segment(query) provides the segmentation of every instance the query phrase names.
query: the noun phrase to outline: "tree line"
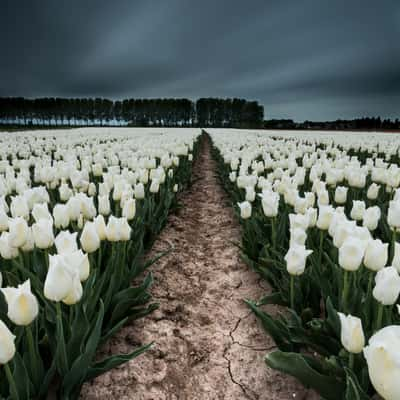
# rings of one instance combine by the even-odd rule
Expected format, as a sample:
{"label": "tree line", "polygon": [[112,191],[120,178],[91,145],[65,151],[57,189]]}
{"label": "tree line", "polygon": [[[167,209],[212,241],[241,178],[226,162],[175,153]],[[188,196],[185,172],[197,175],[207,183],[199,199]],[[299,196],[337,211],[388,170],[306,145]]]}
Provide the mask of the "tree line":
{"label": "tree line", "polygon": [[256,101],[249,101],[242,99],[201,98],[194,102],[188,99],[128,99],[115,101],[104,98],[58,98],[51,97],[30,99],[22,97],[0,97],[0,123],[11,125],[42,126],[90,126],[94,125],[161,126],[168,126],[234,127],[243,128],[262,127],[264,116],[264,108]]}
{"label": "tree line", "polygon": [[313,121],[295,122],[291,119],[273,119],[264,121],[264,128],[269,129],[302,129],[325,130],[400,130],[400,121],[397,117],[395,120],[387,119],[382,119],[379,117],[365,117],[349,120],[338,119],[333,121]]}

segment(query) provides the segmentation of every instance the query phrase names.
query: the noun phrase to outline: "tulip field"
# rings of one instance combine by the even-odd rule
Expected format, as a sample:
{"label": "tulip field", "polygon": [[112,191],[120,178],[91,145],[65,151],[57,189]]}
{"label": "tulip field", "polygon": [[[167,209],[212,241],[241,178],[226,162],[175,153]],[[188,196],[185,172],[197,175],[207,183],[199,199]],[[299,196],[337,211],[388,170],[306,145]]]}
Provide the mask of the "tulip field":
{"label": "tulip field", "polygon": [[[190,187],[201,142],[210,139],[218,177],[241,224],[241,242],[236,244],[244,261],[272,288],[261,298],[242,299],[259,321],[259,325],[274,341],[276,349],[267,353],[260,369],[271,368],[292,376],[327,400],[365,400],[380,397],[386,400],[400,400],[400,225],[400,135],[387,133],[312,132],[209,129],[201,134],[201,129],[130,128],[79,128],[71,130],[26,131],[0,134],[0,398],[16,400],[46,399],[51,392],[57,399],[78,399],[84,383],[143,354],[152,346],[151,342],[139,345],[129,354],[114,354],[99,360],[98,349],[126,325],[153,312],[158,306],[151,298],[152,273],[148,269],[157,259],[147,259],[146,254],[167,222],[169,212],[180,209],[179,194]],[[239,384],[234,378],[229,364],[232,384]]]}
{"label": "tulip field", "polygon": [[129,321],[141,318],[155,309],[148,292],[153,277],[145,271],[152,261],[143,261],[144,251],[149,248],[166,221],[169,211],[178,206],[176,194],[190,184],[192,163],[200,131],[194,129],[153,131],[149,129],[76,129],[68,130],[24,132],[0,134],[0,257],[1,278],[0,317],[0,397],[20,400],[46,398],[50,392],[58,399],[77,399],[83,383],[143,353],[152,343],[137,348],[130,354],[116,355],[100,360],[96,359],[96,349]]}
{"label": "tulip field", "polygon": [[[269,132],[209,130],[214,146],[214,156],[218,161],[220,178],[236,209],[242,225],[242,254],[245,261],[271,285],[273,291],[260,299],[246,299],[247,303],[259,319],[264,330],[273,337],[278,349],[266,355],[265,361],[268,366],[291,375],[320,394],[322,399],[370,399],[377,393],[385,400],[400,400],[400,321],[398,299],[400,291],[400,245],[397,234],[400,227],[400,136],[395,134],[328,132]],[[273,315],[264,309],[269,303],[283,306],[279,315]]]}

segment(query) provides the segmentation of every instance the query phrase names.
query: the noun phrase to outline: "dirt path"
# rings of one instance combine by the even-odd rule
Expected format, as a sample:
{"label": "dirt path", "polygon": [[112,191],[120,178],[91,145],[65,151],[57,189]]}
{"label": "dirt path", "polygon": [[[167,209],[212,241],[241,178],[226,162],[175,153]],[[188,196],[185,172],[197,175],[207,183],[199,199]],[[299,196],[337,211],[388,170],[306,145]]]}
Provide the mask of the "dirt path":
{"label": "dirt path", "polygon": [[205,142],[195,168],[193,187],[181,198],[183,206],[178,215],[172,215],[151,252],[150,257],[173,245],[175,250],[157,262],[152,268],[155,279],[152,291],[155,301],[160,302],[160,309],[146,318],[126,327],[107,344],[104,353],[128,352],[136,345],[155,341],[154,348],[138,358],[98,378],[84,387],[82,397],[89,400],[133,399],[140,400],[184,400],[249,399],[272,400],[305,399],[308,393],[294,380],[266,368],[263,359],[265,354],[274,347],[274,343],[262,331],[255,318],[242,302],[243,298],[257,299],[267,290],[256,276],[240,259],[238,250],[230,241],[240,241],[239,228],[226,197],[215,176],[215,164],[210,155],[209,143]]}

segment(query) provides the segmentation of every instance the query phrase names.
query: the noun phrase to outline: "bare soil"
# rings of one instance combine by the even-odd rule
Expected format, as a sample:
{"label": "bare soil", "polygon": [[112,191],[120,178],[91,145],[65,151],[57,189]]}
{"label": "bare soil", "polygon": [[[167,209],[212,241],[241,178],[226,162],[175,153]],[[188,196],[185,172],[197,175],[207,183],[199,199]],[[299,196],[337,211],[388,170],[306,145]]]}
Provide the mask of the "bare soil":
{"label": "bare soil", "polygon": [[82,391],[82,399],[93,400],[129,399],[144,400],[221,400],[236,399],[269,400],[310,399],[315,397],[294,379],[266,367],[264,360],[264,355],[275,348],[273,341],[263,331],[259,323],[243,302],[244,298],[257,299],[270,290],[266,284],[241,261],[238,248],[230,242],[240,242],[240,229],[224,192],[217,181],[215,163],[211,157],[209,143],[204,141],[194,171],[194,184],[180,199],[183,206],[176,215],[171,215],[167,226],[162,232],[150,253],[149,259],[173,245],[174,250],[152,266],[155,281],[152,290],[153,299],[160,303],[160,309],[149,316],[124,328],[104,346],[99,356],[133,351],[136,346],[154,341],[155,345],[150,351],[86,384]]}

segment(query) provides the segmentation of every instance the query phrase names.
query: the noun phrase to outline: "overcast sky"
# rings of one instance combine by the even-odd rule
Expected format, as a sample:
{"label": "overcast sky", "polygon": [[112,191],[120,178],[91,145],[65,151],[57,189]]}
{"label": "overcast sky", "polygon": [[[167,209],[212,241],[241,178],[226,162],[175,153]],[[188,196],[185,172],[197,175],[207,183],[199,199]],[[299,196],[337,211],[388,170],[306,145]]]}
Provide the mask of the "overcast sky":
{"label": "overcast sky", "polygon": [[241,97],[257,100],[264,105],[266,118],[292,118],[299,121],[307,119],[320,120],[375,115],[386,117],[400,117],[400,0],[138,0],[0,0],[0,96],[63,96],[67,97],[100,96],[116,99],[131,97],[188,97],[194,99],[204,96]]}

